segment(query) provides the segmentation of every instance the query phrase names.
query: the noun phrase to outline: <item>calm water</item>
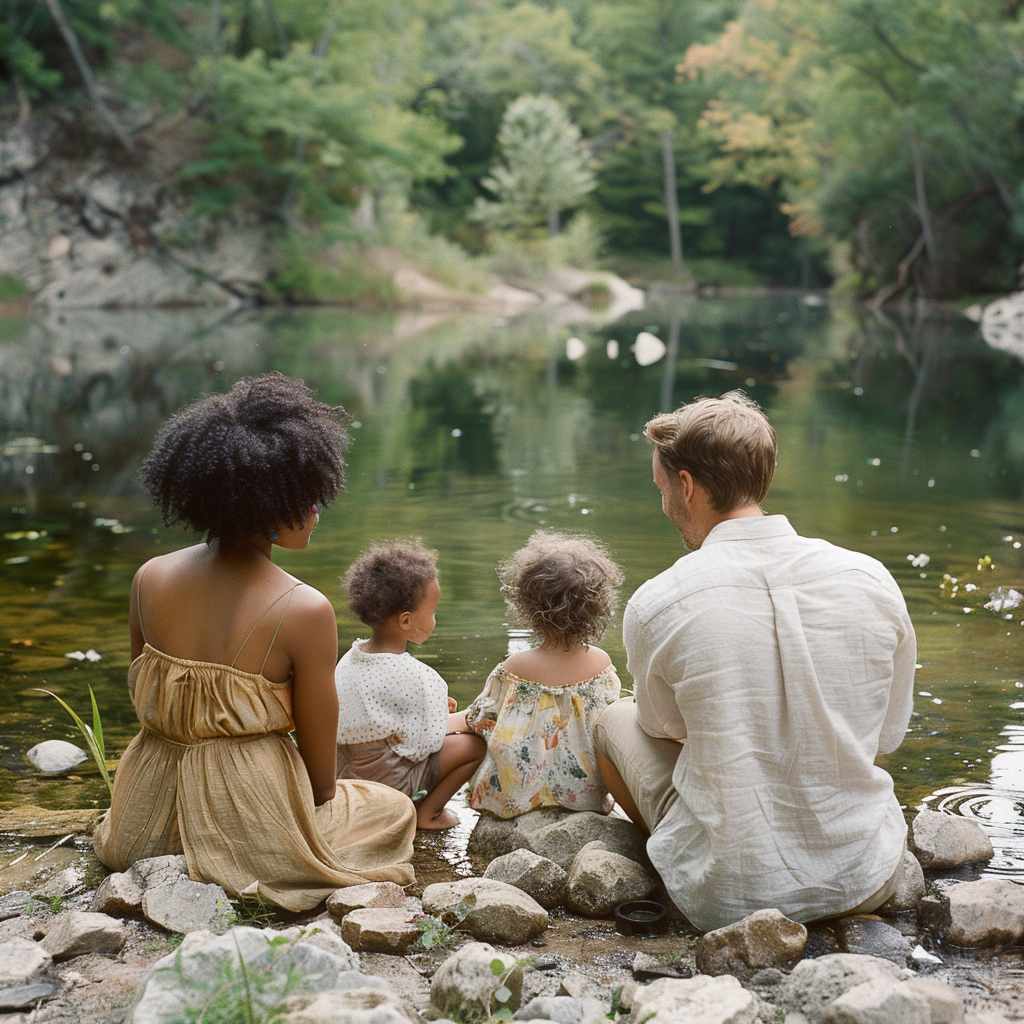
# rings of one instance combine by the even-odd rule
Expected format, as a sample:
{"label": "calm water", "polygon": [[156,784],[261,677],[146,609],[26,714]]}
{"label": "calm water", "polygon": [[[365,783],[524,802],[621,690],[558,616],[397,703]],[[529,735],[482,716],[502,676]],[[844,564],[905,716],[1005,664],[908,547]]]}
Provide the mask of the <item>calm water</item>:
{"label": "calm water", "polygon": [[[342,602],[338,579],[354,556],[373,538],[416,534],[439,550],[443,593],[435,636],[416,653],[444,674],[461,705],[472,698],[514,638],[492,568],[539,526],[589,529],[606,541],[626,570],[625,595],[682,553],[678,535],[661,513],[641,426],[651,414],[695,397],[742,387],[766,407],[780,437],[781,463],[765,508],[788,515],[798,530],[877,556],[903,587],[918,633],[920,666],[911,729],[901,749],[885,761],[909,810],[923,801],[969,814],[985,826],[1001,851],[993,870],[1024,871],[1024,606],[985,610],[998,587],[1024,591],[1024,363],[985,344],[973,323],[953,316],[919,323],[877,318],[794,298],[724,300],[694,299],[646,310],[605,326],[558,325],[541,319],[366,317],[340,312],[249,313],[227,317],[212,312],[78,313],[36,322],[0,321],[0,557],[4,597],[0,611],[0,805],[88,806],[105,796],[95,773],[41,781],[23,759],[26,749],[44,738],[79,739],[59,707],[34,688],[52,688],[84,713],[91,684],[102,708],[109,753],[119,755],[136,729],[124,682],[128,661],[127,598],[131,577],[145,557],[192,541],[185,533],[165,530],[134,477],[159,422],[193,397],[272,367],[302,378],[355,415],[349,489],[324,515],[308,552],[278,554],[281,564],[327,594],[336,604],[343,647],[363,631]],[[666,352],[648,366],[645,348],[630,349],[642,330],[664,341]],[[626,681],[621,635],[614,626],[604,642]],[[68,652],[98,652],[97,661],[68,659]]]}

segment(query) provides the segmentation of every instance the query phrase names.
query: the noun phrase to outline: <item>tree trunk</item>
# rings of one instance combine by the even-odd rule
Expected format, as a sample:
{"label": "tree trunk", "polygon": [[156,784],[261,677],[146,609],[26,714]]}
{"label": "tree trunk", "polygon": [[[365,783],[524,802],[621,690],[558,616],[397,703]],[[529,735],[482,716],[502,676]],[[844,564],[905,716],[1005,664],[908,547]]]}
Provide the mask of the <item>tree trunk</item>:
{"label": "tree trunk", "polygon": [[676,277],[681,277],[683,272],[681,239],[678,212],[677,185],[672,131],[666,128],[661,134],[664,168],[665,192],[673,273]]}
{"label": "tree trunk", "polygon": [[115,137],[128,154],[134,152],[131,140],[113,116],[101,97],[91,68],[86,59],[73,29],[65,16],[59,0],[45,0],[46,5],[70,52],[84,83],[88,95],[98,116]]}
{"label": "tree trunk", "polygon": [[547,220],[549,237],[554,238],[560,233],[560,219],[558,209],[551,207],[548,212],[548,216]]}
{"label": "tree trunk", "polygon": [[931,212],[928,205],[924,176],[924,166],[915,134],[912,129],[908,131],[907,140],[912,159],[917,213],[921,226],[924,248],[929,267],[929,286],[935,286],[938,270],[938,266]]}

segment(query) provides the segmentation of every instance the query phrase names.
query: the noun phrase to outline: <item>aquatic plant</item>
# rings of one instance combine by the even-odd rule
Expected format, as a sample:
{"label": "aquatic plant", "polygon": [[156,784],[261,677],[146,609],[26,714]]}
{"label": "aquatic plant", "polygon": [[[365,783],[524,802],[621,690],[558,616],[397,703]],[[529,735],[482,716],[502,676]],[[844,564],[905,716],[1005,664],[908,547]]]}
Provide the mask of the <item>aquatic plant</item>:
{"label": "aquatic plant", "polygon": [[107,786],[108,791],[112,792],[112,783],[106,762],[104,740],[101,719],[94,692],[91,687],[88,687],[92,709],[92,727],[86,724],[68,703],[59,696],[51,691],[39,688],[38,692],[47,694],[55,699],[71,716],[81,733],[103,780]]}

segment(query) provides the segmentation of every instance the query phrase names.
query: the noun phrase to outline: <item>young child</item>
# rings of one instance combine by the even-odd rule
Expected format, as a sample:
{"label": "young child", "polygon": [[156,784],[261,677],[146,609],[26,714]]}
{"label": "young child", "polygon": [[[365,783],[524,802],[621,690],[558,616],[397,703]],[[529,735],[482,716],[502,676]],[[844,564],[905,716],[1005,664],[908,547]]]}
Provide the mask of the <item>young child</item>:
{"label": "young child", "polygon": [[608,813],[613,802],[600,781],[591,732],[604,707],[620,697],[620,681],[607,653],[590,643],[601,638],[615,609],[622,572],[598,543],[589,538],[548,531],[536,531],[525,546],[502,563],[497,570],[509,608],[533,631],[535,647],[512,655],[492,671],[482,692],[464,713],[467,726],[487,739],[487,756],[474,777],[469,806],[507,819],[546,805]]}
{"label": "young child", "polygon": [[459,818],[444,805],[473,774],[487,752],[484,742],[467,731],[441,675],[406,652],[408,643],[423,644],[432,634],[441,593],[436,571],[436,552],[426,549],[419,541],[375,543],[350,567],[344,578],[352,611],[373,630],[369,639],[357,639],[336,666],[335,679],[339,701],[337,778],[359,778],[382,782],[416,799],[418,829],[447,829],[457,824]]}

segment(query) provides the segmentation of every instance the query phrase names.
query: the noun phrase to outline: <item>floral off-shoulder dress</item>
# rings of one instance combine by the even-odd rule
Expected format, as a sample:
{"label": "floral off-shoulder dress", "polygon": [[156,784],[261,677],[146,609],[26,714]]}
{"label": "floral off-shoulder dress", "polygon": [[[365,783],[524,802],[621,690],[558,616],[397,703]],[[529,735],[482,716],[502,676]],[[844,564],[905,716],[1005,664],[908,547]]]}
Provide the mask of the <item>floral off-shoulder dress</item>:
{"label": "floral off-shoulder dress", "polygon": [[592,730],[604,708],[620,697],[621,684],[612,664],[592,678],[567,686],[545,686],[516,676],[499,665],[490,673],[483,691],[467,709],[467,724],[487,741],[488,752],[471,783],[470,806],[508,819],[542,807],[561,806],[572,810],[608,813],[613,802],[602,783],[597,769]]}

